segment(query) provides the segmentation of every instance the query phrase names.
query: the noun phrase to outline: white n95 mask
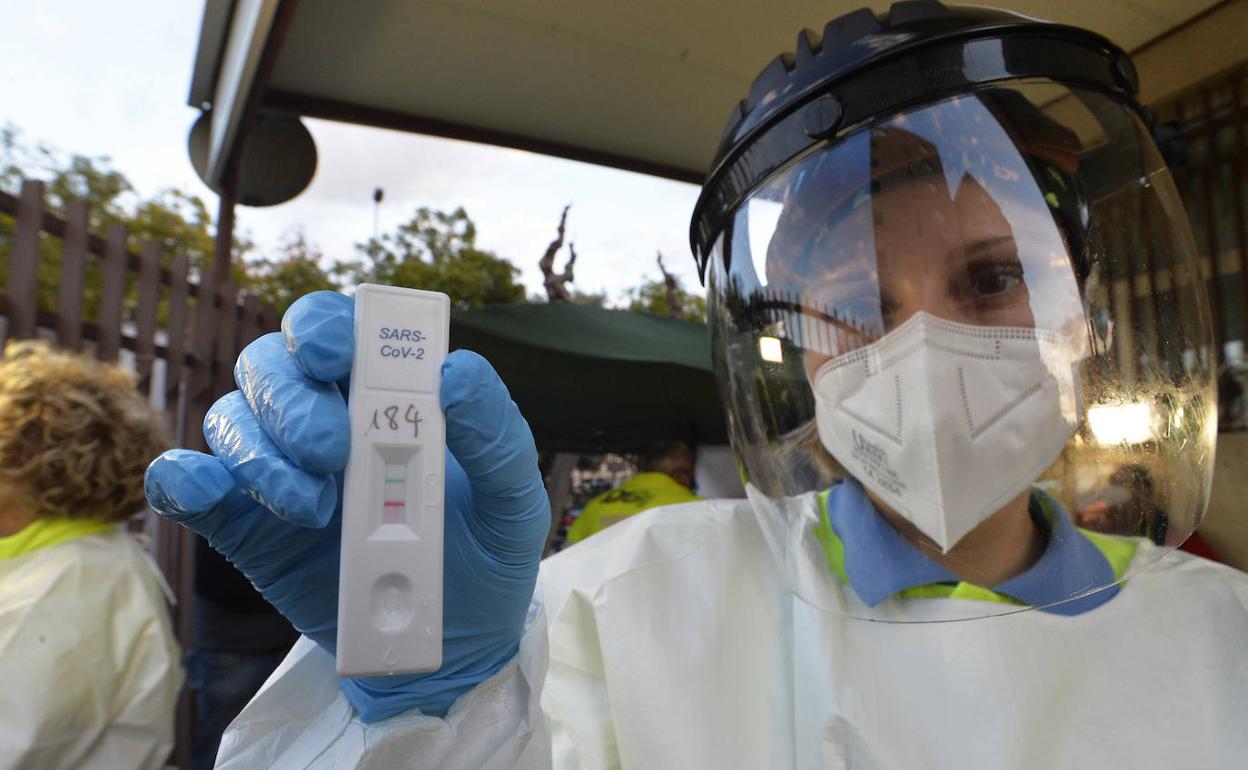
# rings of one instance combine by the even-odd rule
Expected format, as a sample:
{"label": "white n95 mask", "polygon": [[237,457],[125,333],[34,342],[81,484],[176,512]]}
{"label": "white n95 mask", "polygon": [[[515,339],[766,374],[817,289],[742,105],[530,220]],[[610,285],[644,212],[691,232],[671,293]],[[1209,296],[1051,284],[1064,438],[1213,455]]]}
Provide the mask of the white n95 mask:
{"label": "white n95 mask", "polygon": [[1078,425],[1080,410],[1072,365],[1084,355],[1085,341],[1049,331],[1029,328],[976,326],[951,322],[920,312],[874,343],[828,360],[815,373],[816,424],[821,443],[854,477],[947,552],[960,539],[1028,487],[1055,460]]}

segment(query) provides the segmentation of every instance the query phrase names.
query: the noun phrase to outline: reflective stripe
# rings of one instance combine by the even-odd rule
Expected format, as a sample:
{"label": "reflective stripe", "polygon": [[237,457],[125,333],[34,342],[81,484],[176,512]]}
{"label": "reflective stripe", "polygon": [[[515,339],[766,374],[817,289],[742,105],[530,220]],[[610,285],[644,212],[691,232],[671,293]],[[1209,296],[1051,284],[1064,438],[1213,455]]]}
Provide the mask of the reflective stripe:
{"label": "reflective stripe", "polygon": [[116,530],[118,524],[87,519],[42,518],[36,520],[14,535],[0,538],[0,559],[10,559],[42,548],[49,547],[74,538]]}
{"label": "reflective stripe", "polygon": [[[936,583],[904,589],[895,595],[901,598],[914,599],[951,598],[1019,605],[1026,603],[975,584],[963,581],[956,584]],[[830,490],[825,490],[817,495],[820,516],[813,533],[823,549],[829,567],[843,584],[849,584],[845,566],[845,553],[844,544],[832,527],[828,518],[827,501]],[[1076,528],[1104,557],[1110,564],[1115,578],[1121,580],[1137,549],[1138,543],[1136,539],[1119,538]],[[1046,509],[1046,514],[1052,513]]]}
{"label": "reflective stripe", "polygon": [[828,491],[826,490],[818,496],[820,516],[814,530],[814,534],[824,551],[829,567],[842,583],[848,585],[849,581],[844,564],[844,545],[829,523],[827,513],[827,501]]}
{"label": "reflective stripe", "polygon": [[593,498],[587,502],[568,532],[568,542],[575,543],[646,509],[667,505],[696,501],[702,499],[667,475],[660,472],[644,472],[636,475],[616,488]]}
{"label": "reflective stripe", "polygon": [[1091,531],[1077,527],[1078,531],[1084,536],[1097,548],[1110,564],[1115,577],[1121,580],[1134,556],[1138,548],[1139,540],[1134,538],[1117,537]]}
{"label": "reflective stripe", "polygon": [[980,586],[965,582],[961,582],[955,585],[943,584],[933,584],[906,589],[897,594],[900,598],[914,599],[937,598],[950,598],[1018,605],[1023,606],[1023,602]]}

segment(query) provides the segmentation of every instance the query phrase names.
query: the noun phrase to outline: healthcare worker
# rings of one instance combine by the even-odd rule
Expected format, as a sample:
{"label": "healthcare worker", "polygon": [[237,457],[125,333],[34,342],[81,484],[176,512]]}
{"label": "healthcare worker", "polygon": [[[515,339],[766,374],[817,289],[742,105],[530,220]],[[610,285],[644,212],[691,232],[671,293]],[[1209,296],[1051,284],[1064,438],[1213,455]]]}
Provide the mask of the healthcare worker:
{"label": "healthcare worker", "polygon": [[282,337],[263,338],[241,355],[237,391],[214,407],[205,428],[214,456],[172,452],[149,468],[148,499],[168,516],[206,534],[306,636],[229,730],[217,761],[222,767],[663,768],[1241,768],[1248,753],[1247,578],[1149,541],[1076,528],[1067,511],[1128,459],[1148,465],[1178,539],[1194,531],[1206,503],[1215,433],[1210,323],[1193,242],[1178,197],[1134,101],[1135,75],[1127,56],[1100,36],[1007,13],[912,2],[840,17],[765,68],[733,115],[692,220],[694,253],[708,280],[714,358],[749,501],[710,501],[650,510],[536,566],[547,519],[530,433],[495,374],[473,353],[452,353],[442,370],[448,466],[443,669],[423,676],[337,680],[333,660],[339,511],[335,476],[346,454],[346,411],[336,385],[351,363],[351,301],[313,294],[291,307]]}
{"label": "healthcare worker", "polygon": [[615,488],[589,499],[567,533],[568,543],[576,543],[645,510],[657,507],[701,500],[692,490],[695,472],[695,457],[692,448],[683,442],[670,442],[654,448],[642,460],[642,471]]}
{"label": "healthcare worker", "polygon": [[149,557],[118,524],[143,509],[143,476],[146,465],[166,446],[160,418],[135,387],[127,371],[35,342],[10,342],[0,360],[0,768],[130,770],[163,767],[173,746],[175,708],[183,676],[166,602],[169,590]]}

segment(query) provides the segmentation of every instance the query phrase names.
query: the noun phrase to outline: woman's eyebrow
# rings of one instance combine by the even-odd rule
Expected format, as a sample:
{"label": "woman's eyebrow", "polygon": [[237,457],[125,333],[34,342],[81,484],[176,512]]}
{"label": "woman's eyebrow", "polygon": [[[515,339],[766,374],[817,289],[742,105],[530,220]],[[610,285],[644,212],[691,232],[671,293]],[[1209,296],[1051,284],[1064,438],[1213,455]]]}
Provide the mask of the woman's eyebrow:
{"label": "woman's eyebrow", "polygon": [[1002,245],[1010,245],[1012,253],[1017,253],[1017,247],[1013,235],[1005,235],[975,240],[950,252],[949,257],[959,256],[967,260],[980,255],[984,252],[996,251]]}

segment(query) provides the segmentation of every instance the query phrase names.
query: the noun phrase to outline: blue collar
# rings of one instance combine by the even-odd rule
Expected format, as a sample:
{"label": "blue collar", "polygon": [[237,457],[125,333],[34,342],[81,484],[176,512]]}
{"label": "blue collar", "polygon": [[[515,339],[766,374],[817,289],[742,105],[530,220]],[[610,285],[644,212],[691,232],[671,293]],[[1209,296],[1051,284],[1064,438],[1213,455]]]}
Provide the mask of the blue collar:
{"label": "blue collar", "polygon": [[[866,605],[873,606],[903,590],[935,583],[956,583],[961,580],[946,568],[930,559],[893,529],[874,507],[858,482],[850,480],[830,488],[827,497],[828,522],[844,545],[844,565],[847,578],[853,590]],[[1042,556],[1030,569],[991,588],[997,592],[1058,615],[1076,615],[1098,607],[1113,598],[1121,588],[1117,585],[1071,601],[1062,601],[1069,597],[1113,582],[1116,578],[1113,567],[1097,547],[1074,527],[1063,507],[1054,498],[1034,489],[1031,500],[1032,514],[1048,522],[1048,543]]]}

